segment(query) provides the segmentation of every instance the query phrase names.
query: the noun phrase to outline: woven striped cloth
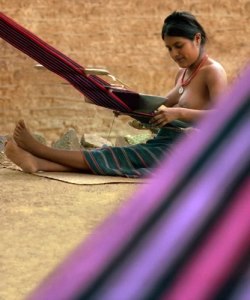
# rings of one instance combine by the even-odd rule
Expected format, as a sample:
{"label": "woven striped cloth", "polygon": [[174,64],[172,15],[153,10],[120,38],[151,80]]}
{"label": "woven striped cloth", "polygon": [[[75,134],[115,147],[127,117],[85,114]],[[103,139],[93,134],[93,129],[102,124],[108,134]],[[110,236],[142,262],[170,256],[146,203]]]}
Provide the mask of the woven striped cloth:
{"label": "woven striped cloth", "polygon": [[[147,122],[152,115],[153,111],[165,101],[164,98],[153,96],[153,101],[147,101],[148,96],[129,90],[116,88],[101,78],[95,75],[87,75],[84,68],[80,65],[47,43],[1,12],[0,13],[0,37],[44,66],[44,67],[60,76],[66,80],[79,91],[95,104],[101,106],[117,111],[125,113],[137,118],[141,121]],[[148,106],[151,103],[149,108],[137,111],[139,108],[142,109],[141,105],[145,106],[145,100]]]}
{"label": "woven striped cloth", "polygon": [[245,300],[249,299],[250,291],[249,279],[250,267],[250,182],[249,174],[250,164],[250,88],[249,84],[250,67],[226,94],[220,100],[216,109],[199,122],[202,134],[188,136],[177,143],[171,156],[165,159],[148,184],[140,189],[102,224],[30,295],[29,300],[70,300],[74,299],[109,300],[147,300],[151,299],[172,300],[209,300],[214,299]]}
{"label": "woven striped cloth", "polygon": [[83,150],[82,152],[86,162],[88,163],[89,167],[94,174],[101,175],[119,176],[133,178],[147,176],[154,172],[154,170],[161,162],[165,154],[171,155],[173,146],[184,132],[182,128],[174,127],[163,127],[154,138],[152,138],[145,143],[139,143],[139,144],[121,147],[109,147],[107,146],[93,150]]}

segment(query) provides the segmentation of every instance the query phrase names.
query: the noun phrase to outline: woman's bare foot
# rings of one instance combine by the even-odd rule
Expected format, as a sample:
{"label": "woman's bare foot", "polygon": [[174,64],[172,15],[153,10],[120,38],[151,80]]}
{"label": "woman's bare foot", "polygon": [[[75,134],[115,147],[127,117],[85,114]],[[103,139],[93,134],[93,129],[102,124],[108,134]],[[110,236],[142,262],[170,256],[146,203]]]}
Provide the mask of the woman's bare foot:
{"label": "woman's bare foot", "polygon": [[14,163],[21,168],[24,172],[29,173],[34,173],[38,171],[38,165],[36,159],[33,155],[21,148],[12,140],[8,140],[5,145],[5,151],[4,151],[7,157]]}
{"label": "woman's bare foot", "polygon": [[24,172],[29,173],[35,173],[39,171],[58,172],[76,172],[77,170],[73,168],[69,167],[40,158],[19,147],[15,142],[14,140],[10,140],[6,142],[5,147],[5,153],[8,158],[14,163],[20,167]]}
{"label": "woman's bare foot", "polygon": [[38,152],[42,149],[40,149],[43,145],[36,140],[29,131],[25,124],[26,123],[22,120],[20,120],[17,124],[14,131],[13,136],[14,139],[18,146],[27,151],[35,155],[37,155],[37,151]]}
{"label": "woman's bare foot", "polygon": [[18,146],[24,150],[31,154],[36,158],[39,165],[39,171],[69,171],[78,170],[87,172],[91,172],[89,167],[80,150],[72,151],[60,149],[56,149],[47,146],[37,141],[32,135],[27,128],[23,120],[20,120],[17,124],[13,134],[14,139]]}

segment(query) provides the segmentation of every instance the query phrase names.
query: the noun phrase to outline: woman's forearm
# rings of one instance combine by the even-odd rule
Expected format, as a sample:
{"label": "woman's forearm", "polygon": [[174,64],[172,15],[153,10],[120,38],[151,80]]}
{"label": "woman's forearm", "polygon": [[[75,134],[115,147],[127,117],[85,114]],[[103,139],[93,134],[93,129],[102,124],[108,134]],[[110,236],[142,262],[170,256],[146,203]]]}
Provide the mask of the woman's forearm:
{"label": "woman's forearm", "polygon": [[191,109],[179,107],[178,109],[179,111],[179,115],[178,119],[187,122],[191,122],[195,121],[199,119],[205,115],[209,113],[209,110],[201,110]]}

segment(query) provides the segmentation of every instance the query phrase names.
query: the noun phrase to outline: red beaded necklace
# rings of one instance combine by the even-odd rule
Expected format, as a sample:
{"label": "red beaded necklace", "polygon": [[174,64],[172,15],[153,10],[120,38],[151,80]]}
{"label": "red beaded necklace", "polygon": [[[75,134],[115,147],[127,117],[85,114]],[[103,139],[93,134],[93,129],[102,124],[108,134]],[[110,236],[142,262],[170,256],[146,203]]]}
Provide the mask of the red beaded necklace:
{"label": "red beaded necklace", "polygon": [[196,75],[201,67],[202,67],[207,60],[208,59],[208,55],[205,55],[201,60],[199,64],[198,64],[196,68],[186,80],[184,82],[184,78],[186,74],[188,68],[185,69],[182,76],[181,81],[181,85],[178,91],[180,95],[181,94],[184,92],[184,87],[188,85]]}

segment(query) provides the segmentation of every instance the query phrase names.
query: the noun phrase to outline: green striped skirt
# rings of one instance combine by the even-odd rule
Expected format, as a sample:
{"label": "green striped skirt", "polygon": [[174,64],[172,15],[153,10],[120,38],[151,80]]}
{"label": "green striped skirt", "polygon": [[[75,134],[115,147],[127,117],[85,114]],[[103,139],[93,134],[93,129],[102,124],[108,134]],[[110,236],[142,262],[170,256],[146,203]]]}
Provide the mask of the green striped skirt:
{"label": "green striped skirt", "polygon": [[165,153],[170,153],[172,146],[178,137],[183,133],[183,129],[175,127],[165,127],[160,129],[158,133],[154,138],[147,141],[146,143],[121,147],[112,147],[106,146],[92,150],[83,150],[82,152],[84,157],[92,172],[99,175],[119,176],[135,178],[144,176],[152,173],[152,169],[160,163]]}

